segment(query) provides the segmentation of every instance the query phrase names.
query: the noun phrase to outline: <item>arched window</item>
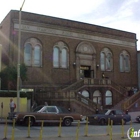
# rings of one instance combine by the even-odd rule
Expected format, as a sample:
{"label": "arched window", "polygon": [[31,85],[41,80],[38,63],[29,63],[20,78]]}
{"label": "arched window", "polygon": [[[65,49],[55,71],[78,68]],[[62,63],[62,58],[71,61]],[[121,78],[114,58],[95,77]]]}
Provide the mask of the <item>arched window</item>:
{"label": "arched window", "polygon": [[112,55],[111,51],[107,48],[105,48],[101,51],[100,56],[100,62],[101,70],[104,71],[112,71],[113,69],[113,64]]}
{"label": "arched window", "polygon": [[112,92],[109,90],[107,90],[105,94],[105,105],[112,105]]}
{"label": "arched window", "polygon": [[64,43],[60,41],[61,42],[57,42],[54,47],[53,50],[53,67],[58,68],[68,68],[69,64],[69,61],[68,63],[69,59],[68,60],[69,57],[68,52],[68,48],[65,43]]}
{"label": "arched window", "polygon": [[24,49],[24,62],[26,66],[31,66],[31,61],[32,51],[31,53],[32,49],[31,51],[32,47],[30,43],[26,43]]}
{"label": "arched window", "polygon": [[123,69],[123,62],[124,64],[123,59],[123,55],[121,53],[120,58],[120,72],[123,72],[124,67]]}
{"label": "arched window", "polygon": [[55,67],[59,67],[59,48],[55,47],[54,46],[53,53],[53,66]]}
{"label": "arched window", "polygon": [[102,99],[101,94],[99,90],[96,90],[93,94],[93,102],[97,104],[101,104],[100,105],[102,104]]}
{"label": "arched window", "polygon": [[87,90],[83,90],[81,94],[85,97],[89,98],[89,92]]}
{"label": "arched window", "polygon": [[41,63],[41,47],[37,45],[37,46],[34,47],[34,64],[35,66],[39,66]]}
{"label": "arched window", "polygon": [[62,68],[67,68],[67,49],[65,48],[63,48],[61,54],[61,62],[60,63]]}
{"label": "arched window", "polygon": [[26,66],[35,66],[39,67],[42,66],[42,47],[40,41],[34,38],[32,38],[28,39],[25,43],[24,48],[24,62]]}
{"label": "arched window", "polygon": [[107,53],[106,60],[106,70],[111,70],[111,60],[112,58],[111,53]]}
{"label": "arched window", "polygon": [[101,52],[100,57],[100,62],[101,70],[104,71],[105,71],[105,56],[104,52]]}
{"label": "arched window", "polygon": [[125,51],[121,51],[123,52],[120,54],[120,72],[130,72],[130,57],[127,51],[123,50]]}

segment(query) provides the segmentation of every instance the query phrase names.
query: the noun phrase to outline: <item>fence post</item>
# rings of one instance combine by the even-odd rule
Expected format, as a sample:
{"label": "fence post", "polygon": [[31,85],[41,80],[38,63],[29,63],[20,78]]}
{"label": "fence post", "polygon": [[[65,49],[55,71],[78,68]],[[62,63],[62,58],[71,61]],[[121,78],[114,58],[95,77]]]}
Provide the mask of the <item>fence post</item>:
{"label": "fence post", "polygon": [[29,116],[28,123],[28,134],[27,138],[30,138],[30,122],[31,118]]}
{"label": "fence post", "polygon": [[59,128],[58,133],[58,137],[61,137],[61,133],[62,127],[61,128],[62,118],[60,118]]}
{"label": "fence post", "polygon": [[112,130],[113,120],[111,120],[110,131],[110,140],[112,140]]}
{"label": "fence post", "polygon": [[7,139],[6,135],[7,137],[7,117],[6,120],[4,132],[4,136],[3,140]]}
{"label": "fence post", "polygon": [[107,129],[107,135],[109,135],[110,127],[110,118],[108,118],[108,122]]}
{"label": "fence post", "polygon": [[124,120],[122,118],[122,138],[124,138]]}
{"label": "fence post", "polygon": [[15,126],[15,119],[13,119],[13,123],[12,132],[11,140],[14,140],[14,136]]}
{"label": "fence post", "polygon": [[43,126],[44,122],[43,120],[41,124],[40,135],[39,140],[42,140],[43,130]]}
{"label": "fence post", "polygon": [[88,136],[88,117],[86,117],[86,121],[85,132],[85,136]]}
{"label": "fence post", "polygon": [[76,133],[76,140],[78,140],[79,136],[79,131],[80,121],[78,121],[78,123]]}

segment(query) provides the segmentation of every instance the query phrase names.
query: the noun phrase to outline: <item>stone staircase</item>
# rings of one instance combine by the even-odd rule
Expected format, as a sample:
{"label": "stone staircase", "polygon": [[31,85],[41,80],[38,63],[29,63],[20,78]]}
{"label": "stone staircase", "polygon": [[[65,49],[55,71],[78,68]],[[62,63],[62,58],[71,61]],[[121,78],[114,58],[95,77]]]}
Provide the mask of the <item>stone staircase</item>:
{"label": "stone staircase", "polygon": [[[135,106],[136,103],[140,105],[140,91],[138,91],[138,92],[132,95],[131,97],[127,98],[128,99],[123,102],[122,103],[121,105],[123,110],[135,110],[134,104]],[[138,111],[139,110],[140,112],[140,108],[136,109]]]}
{"label": "stone staircase", "polygon": [[49,99],[45,101],[49,102],[48,103],[52,105],[65,106],[67,109],[70,108],[72,112],[82,113],[82,115],[87,115],[95,113],[96,109],[96,108],[100,108],[100,106],[93,102],[93,101],[74,91],[60,92],[61,91],[57,92],[56,92],[52,94],[53,93],[45,94],[43,96],[44,99]]}
{"label": "stone staircase", "polygon": [[[90,87],[88,86],[97,87],[109,87],[114,90],[120,95],[121,95],[122,99],[122,103],[124,99],[124,94],[127,92],[126,89],[115,83],[109,79],[98,79],[84,78],[86,79],[82,79],[64,88],[59,91],[59,95],[63,94],[63,98],[67,99],[66,98],[66,96],[70,96],[69,95],[71,96],[69,97],[72,103],[71,102],[71,107],[74,108],[74,106],[78,106],[75,108],[79,108],[79,111],[77,110],[76,112],[80,112],[80,109],[81,108],[86,108],[86,112],[88,110],[92,112],[93,113],[95,112],[96,108],[100,109],[101,108],[100,105],[98,105],[92,101],[93,100],[88,99],[80,94],[78,94],[78,91],[82,88],[87,86]],[[119,108],[122,106],[118,103],[118,109]],[[64,96],[65,94],[65,98]],[[78,107],[80,106],[80,108]],[[120,105],[120,107],[119,106]]]}
{"label": "stone staircase", "polygon": [[139,102],[139,107],[140,105],[140,92],[139,92],[132,96],[128,99],[125,95],[127,92],[127,90],[119,85],[115,83],[109,79],[98,79],[86,78],[74,82],[64,87],[62,87],[56,90],[56,92],[52,92],[52,90],[51,90],[46,93],[45,90],[41,92],[42,93],[36,95],[36,98],[39,99],[40,102],[43,102],[42,98],[43,99],[44,99],[52,105],[63,105],[67,107],[72,109],[72,111],[81,112],[85,112],[83,113],[87,114],[95,113],[96,108],[100,109],[100,105],[97,104],[92,101],[93,100],[88,99],[77,92],[85,88],[101,88],[108,89],[112,90],[115,95],[118,95],[114,98],[116,98],[115,103],[113,100],[114,106],[114,108],[118,109],[122,109],[124,110],[132,108],[135,104],[135,103]]}
{"label": "stone staircase", "polygon": [[60,90],[60,92],[71,91],[72,91],[76,90],[81,87],[84,86],[84,80],[82,79],[80,80],[79,80],[68,86]]}

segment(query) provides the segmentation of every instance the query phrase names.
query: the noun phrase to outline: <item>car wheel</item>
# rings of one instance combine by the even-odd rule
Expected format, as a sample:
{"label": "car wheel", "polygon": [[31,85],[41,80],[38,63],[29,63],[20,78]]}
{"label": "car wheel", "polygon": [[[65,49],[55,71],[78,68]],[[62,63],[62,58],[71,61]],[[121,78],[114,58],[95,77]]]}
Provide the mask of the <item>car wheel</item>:
{"label": "car wheel", "polygon": [[70,118],[66,118],[65,120],[64,118],[63,124],[66,126],[71,126],[72,120]]}
{"label": "car wheel", "polygon": [[[29,124],[29,117],[26,117],[24,120],[24,123],[27,127]],[[33,126],[35,122],[34,118],[30,118],[30,126]]]}
{"label": "car wheel", "polygon": [[99,123],[101,124],[99,125],[105,125],[105,119],[101,119]]}

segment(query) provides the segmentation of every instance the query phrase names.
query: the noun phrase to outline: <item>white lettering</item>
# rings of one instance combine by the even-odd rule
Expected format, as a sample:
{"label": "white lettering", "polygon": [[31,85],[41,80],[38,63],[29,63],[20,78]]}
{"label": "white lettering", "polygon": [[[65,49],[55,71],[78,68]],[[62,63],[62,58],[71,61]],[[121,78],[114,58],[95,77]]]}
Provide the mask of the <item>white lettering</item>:
{"label": "white lettering", "polygon": [[134,131],[134,137],[139,137],[138,134],[138,132],[136,131]]}
{"label": "white lettering", "polygon": [[[103,42],[109,44],[114,44],[126,46],[135,47],[135,42],[132,41],[132,42],[117,40],[119,39],[114,39],[102,37],[90,35],[79,33],[68,31],[61,30],[59,29],[41,27],[31,25],[30,27],[30,25],[22,24],[21,27],[22,30],[26,31],[44,33],[42,34],[46,33],[44,34],[60,35],[65,36],[72,38],[84,39],[93,41],[98,42]],[[14,27],[15,29],[19,29],[19,24],[16,24],[15,22]]]}

